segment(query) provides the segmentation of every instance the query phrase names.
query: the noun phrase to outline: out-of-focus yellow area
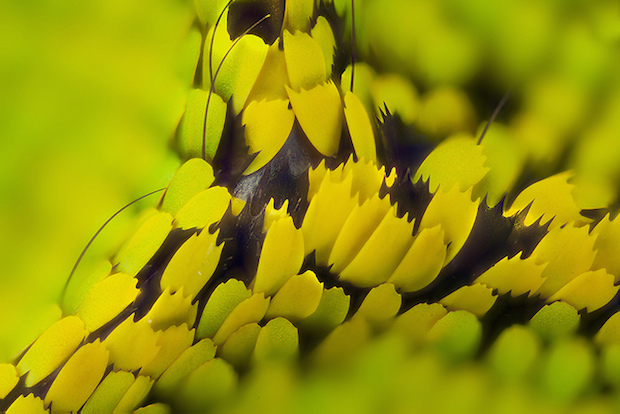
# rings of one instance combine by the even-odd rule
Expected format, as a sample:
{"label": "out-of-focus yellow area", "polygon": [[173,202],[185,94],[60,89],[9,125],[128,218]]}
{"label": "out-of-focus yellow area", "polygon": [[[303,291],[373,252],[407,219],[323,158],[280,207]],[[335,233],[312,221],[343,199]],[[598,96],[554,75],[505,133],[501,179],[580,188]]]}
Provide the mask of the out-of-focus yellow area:
{"label": "out-of-focus yellow area", "polygon": [[[9,360],[61,314],[57,304],[66,279],[81,250],[100,225],[117,210],[135,198],[166,185],[179,163],[167,146],[183,109],[195,62],[181,56],[193,19],[192,6],[180,0],[152,1],[90,1],[62,0],[58,1],[2,1],[0,8],[0,360]],[[81,267],[94,266],[94,258],[107,257],[129,227],[138,210],[134,209],[120,215],[94,244]],[[157,195],[144,202],[155,204]]]}

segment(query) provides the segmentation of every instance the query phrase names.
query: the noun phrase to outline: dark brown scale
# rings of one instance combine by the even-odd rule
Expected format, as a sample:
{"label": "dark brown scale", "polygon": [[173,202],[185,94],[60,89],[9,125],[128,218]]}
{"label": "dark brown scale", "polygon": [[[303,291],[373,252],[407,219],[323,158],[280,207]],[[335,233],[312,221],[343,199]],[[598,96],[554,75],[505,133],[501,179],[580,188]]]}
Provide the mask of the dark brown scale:
{"label": "dark brown scale", "polygon": [[264,21],[248,32],[262,38],[266,44],[272,45],[281,34],[284,17],[285,5],[285,0],[236,0],[230,6],[228,16],[227,26],[228,32],[232,39],[239,37],[256,22],[264,16],[269,14],[271,17]]}
{"label": "dark brown scale", "polygon": [[510,234],[504,243],[506,247],[508,257],[513,257],[517,254],[522,252],[522,258],[524,259],[530,256],[537,245],[548,232],[550,221],[541,224],[542,217],[538,218],[531,226],[525,226],[525,220],[531,207],[531,202],[525,209],[513,216],[515,218],[514,225]]}
{"label": "dark brown scale", "polygon": [[[315,14],[313,24],[320,15],[326,18],[333,32],[336,43],[336,47],[334,53],[333,71],[335,80],[342,74],[351,63],[355,60],[353,56],[353,47],[351,35],[346,32],[345,17],[338,15],[333,2],[326,2],[321,0],[315,9]],[[342,91],[348,90],[351,85],[343,85]]]}
{"label": "dark brown scale", "polygon": [[387,171],[395,167],[399,176],[403,176],[409,171],[415,171],[436,146],[436,142],[431,141],[412,126],[405,125],[398,114],[399,113],[392,114],[385,103],[381,113],[380,119],[377,119],[378,125],[377,153],[380,163],[385,166]]}
{"label": "dark brown scale", "polygon": [[397,175],[393,183],[389,188],[384,181],[379,191],[379,197],[382,198],[389,194],[391,204],[397,206],[397,216],[400,218],[406,217],[409,222],[415,218],[414,229],[414,235],[417,231],[422,217],[434,195],[430,192],[429,185],[429,181],[424,182],[421,178],[414,184],[411,179],[411,174],[408,169],[403,175]]}
{"label": "dark brown scale", "polygon": [[[289,200],[288,212],[293,218],[297,227],[301,226],[301,221],[307,207],[307,199],[308,181],[307,172],[309,167],[318,165],[322,158],[321,154],[311,145],[296,121],[284,145],[269,163],[253,174],[245,176],[243,172],[253,157],[248,155],[242,132],[244,127],[239,124],[240,117],[231,118],[229,134],[222,140],[214,161],[217,173],[216,184],[227,187],[232,195],[248,203],[253,215],[258,215],[273,197],[275,207],[280,208],[285,200]],[[239,164],[229,160],[240,160],[245,167],[239,169]]]}
{"label": "dark brown scale", "polygon": [[21,395],[27,396],[28,394],[32,394],[36,397],[42,398],[43,400],[52,383],[57,376],[64,364],[63,364],[37,384],[29,388],[25,386],[27,375],[22,376],[15,387],[8,393],[4,399],[0,400],[0,412],[4,413]]}
{"label": "dark brown scale", "polygon": [[[316,274],[318,280],[324,284],[324,289],[327,290],[336,287],[342,288],[345,294],[350,297],[350,305],[345,321],[350,320],[359,309],[364,300],[372,288],[362,288],[350,283],[339,280],[338,275],[330,271],[332,266],[321,266],[316,264],[315,252],[313,251],[305,257],[300,273],[310,270]],[[323,341],[330,332],[323,332],[319,334],[316,332],[307,332],[302,329],[299,330],[300,340],[300,351],[302,355],[307,355]]]}
{"label": "dark brown scale", "polygon": [[87,338],[86,343],[94,342],[97,338],[103,340],[126,319],[131,316],[136,321],[142,319],[149,311],[162,292],[160,285],[161,278],[166,267],[178,249],[193,235],[198,231],[195,229],[184,230],[180,229],[173,229],[162,244],[159,249],[142,269],[137,273],[136,278],[138,281],[137,286],[140,290],[135,300],[111,320],[90,334]]}
{"label": "dark brown scale", "polygon": [[480,320],[482,324],[483,330],[482,342],[477,355],[483,355],[492,346],[495,341],[504,330],[513,325],[526,325],[541,308],[545,306],[546,302],[537,295],[530,297],[528,292],[516,297],[512,297],[510,293],[498,296],[496,302],[491,308]]}
{"label": "dark brown scale", "polygon": [[512,257],[522,252],[524,258],[528,257],[547,233],[548,223],[541,225],[538,220],[529,227],[523,224],[528,209],[510,217],[503,216],[503,200],[493,208],[489,208],[484,200],[480,203],[477,216],[470,234],[462,248],[450,263],[445,267],[431,284],[420,291],[403,295],[403,305],[401,309],[401,313],[422,302],[436,302],[449,294],[462,287],[470,284],[479,276],[505,257]]}
{"label": "dark brown scale", "polygon": [[580,323],[578,331],[581,334],[588,337],[592,337],[597,334],[600,329],[603,325],[611,316],[617,312],[620,307],[620,290],[609,303],[594,312],[588,313],[584,310],[579,310],[580,318]]}

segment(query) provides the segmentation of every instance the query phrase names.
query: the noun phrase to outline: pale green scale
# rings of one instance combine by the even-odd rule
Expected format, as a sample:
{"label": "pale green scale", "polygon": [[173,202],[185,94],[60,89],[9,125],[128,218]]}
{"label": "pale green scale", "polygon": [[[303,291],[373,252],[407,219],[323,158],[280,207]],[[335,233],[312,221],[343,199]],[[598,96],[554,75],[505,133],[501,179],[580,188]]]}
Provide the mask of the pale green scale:
{"label": "pale green scale", "polygon": [[472,357],[478,349],[482,338],[482,325],[475,315],[467,311],[460,310],[449,313],[436,322],[429,332],[429,339],[432,346],[449,359],[455,361],[463,361]]}
{"label": "pale green scale", "polygon": [[230,336],[222,346],[218,347],[218,355],[236,368],[240,368],[245,366],[249,363],[250,359],[253,354],[258,336],[262,328],[256,323],[251,323],[243,326],[233,333]]}
{"label": "pale green scale", "polygon": [[347,295],[341,287],[335,287],[323,291],[318,307],[312,314],[300,322],[299,326],[310,331],[317,332],[328,332],[332,330],[343,322],[349,310],[351,298]]}
{"label": "pale green scale", "polygon": [[135,377],[132,373],[124,371],[111,371],[102,381],[86,403],[81,412],[84,414],[94,414],[106,412],[111,412],[117,405],[135,380]]}
{"label": "pale green scale", "polygon": [[[209,92],[201,89],[194,89],[189,92],[186,105],[185,113],[180,125],[180,131],[179,150],[184,156],[191,157],[202,157],[203,137],[205,142],[205,155],[208,160],[212,161],[216,153],[221,138],[225,123],[227,106],[225,101],[216,93],[212,93],[210,99],[208,96]],[[206,131],[205,128],[205,112],[207,116]],[[209,100],[208,113],[207,110],[207,100]]]}
{"label": "pale green scale", "polygon": [[221,345],[233,333],[242,326],[249,323],[253,323],[261,321],[264,317],[270,302],[270,297],[265,297],[263,293],[255,293],[237,305],[228,315],[213,338],[213,342],[217,346]]}
{"label": "pale green scale", "polygon": [[601,350],[601,354],[599,362],[599,369],[605,381],[616,387],[620,386],[620,345],[615,344],[606,346]]}
{"label": "pale green scale", "polygon": [[272,319],[279,316],[284,317],[293,322],[297,322],[311,315],[317,308],[320,302],[323,291],[323,283],[318,280],[315,273],[309,270],[300,275],[293,276],[287,280],[279,291],[273,296],[266,314],[266,319]]}
{"label": "pale green scale", "polygon": [[297,328],[287,319],[279,317],[269,321],[260,331],[257,339],[253,357],[253,361],[255,364],[279,361],[293,360],[298,357],[299,349],[299,337]]}
{"label": "pale green scale", "polygon": [[191,346],[195,336],[195,330],[190,330],[186,323],[179,326],[172,326],[161,332],[156,345],[161,346],[154,359],[140,370],[141,375],[149,376],[154,379],[158,379],[163,373],[185,350]]}
{"label": "pale green scale", "polygon": [[205,362],[213,359],[216,349],[211,339],[207,338],[197,343],[183,352],[166,370],[156,383],[154,390],[157,394],[171,396],[175,391],[183,379],[196,368]]}
{"label": "pale green scale", "polygon": [[363,317],[371,326],[376,327],[384,325],[394,318],[401,306],[402,302],[402,298],[400,294],[396,292],[394,285],[390,283],[383,283],[369,291],[356,313],[355,318]]}
{"label": "pale green scale", "polygon": [[219,285],[212,294],[207,303],[203,311],[197,330],[196,337],[200,339],[205,338],[213,338],[222,324],[235,307],[244,300],[250,297],[252,293],[245,286],[243,282],[232,278],[231,280]]}
{"label": "pale green scale", "polygon": [[363,318],[354,318],[339,325],[327,336],[312,353],[311,360],[319,366],[337,366],[362,350],[367,345],[371,338],[372,330],[367,321]]}
{"label": "pale green scale", "polygon": [[577,396],[584,392],[592,381],[595,371],[595,355],[591,345],[582,338],[575,337],[562,341],[558,341],[553,344],[542,366],[541,374],[539,379],[541,388],[549,398],[562,402],[571,401]]}
{"label": "pale green scale", "polygon": [[546,342],[551,342],[572,335],[577,329],[579,325],[580,317],[576,309],[567,303],[559,301],[557,301],[542,308],[533,316],[529,323],[533,330]]}
{"label": "pale green scale", "polygon": [[161,403],[152,404],[142,407],[141,407],[134,411],[135,414],[172,414],[172,410],[168,405]]}
{"label": "pale green scale", "polygon": [[181,165],[175,174],[167,188],[166,192],[161,203],[160,210],[171,214],[176,215],[183,206],[194,196],[211,185],[214,180],[214,175],[213,168],[205,161],[199,158],[192,158]]}
{"label": "pale green scale", "polygon": [[171,214],[163,212],[159,212],[152,216],[144,223],[133,237],[127,241],[114,258],[114,263],[119,271],[132,275],[136,275],[149,261],[161,246],[171,230],[173,218]]}
{"label": "pale green scale", "polygon": [[237,387],[238,379],[238,375],[230,364],[218,357],[204,363],[191,372],[184,381],[178,397],[179,405],[189,412],[199,412],[206,407],[212,407],[217,406],[217,402],[224,401],[231,396]]}
{"label": "pale green scale", "polygon": [[136,286],[138,280],[128,274],[120,273],[116,273],[96,283],[87,294],[84,300],[77,310],[77,316],[83,320],[87,330],[93,332],[115,317],[130,304],[134,301],[139,292]]}
{"label": "pale green scale", "polygon": [[204,190],[192,197],[178,212],[175,218],[174,222],[174,226],[182,229],[199,228],[203,228],[212,224],[220,220],[230,205],[232,198],[227,189],[223,187],[216,186]]}
{"label": "pale green scale", "polygon": [[61,364],[68,359],[78,347],[87,333],[84,326],[84,322],[79,318],[75,316],[68,316],[57,322],[46,330],[32,345],[21,359],[17,365],[17,371],[20,376],[28,373],[25,383],[26,387],[31,387],[47,376]]}
{"label": "pale green scale", "polygon": [[153,386],[154,381],[147,377],[139,375],[123,396],[114,410],[114,414],[117,414],[131,412],[140,402],[144,400]]}
{"label": "pale green scale", "polygon": [[487,357],[487,361],[490,367],[496,375],[505,380],[512,381],[518,381],[524,379],[535,367],[541,352],[541,342],[535,332],[529,327],[518,325],[514,325],[503,331],[493,345]]}

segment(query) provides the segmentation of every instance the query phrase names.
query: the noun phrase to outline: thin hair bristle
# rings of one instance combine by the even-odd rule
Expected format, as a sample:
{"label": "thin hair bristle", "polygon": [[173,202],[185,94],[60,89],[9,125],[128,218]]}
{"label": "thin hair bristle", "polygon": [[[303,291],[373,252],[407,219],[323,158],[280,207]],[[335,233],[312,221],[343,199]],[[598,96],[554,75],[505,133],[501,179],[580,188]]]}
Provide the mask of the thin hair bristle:
{"label": "thin hair bristle", "polygon": [[[229,48],[224,55],[217,68],[213,76],[209,91],[207,98],[207,102],[205,112],[203,127],[202,153],[202,157],[206,162],[206,135],[208,111],[211,97],[214,91],[215,80],[216,80],[220,70],[225,60],[229,54],[238,42],[246,35],[265,20],[271,17],[271,14],[267,14],[264,16],[243,32],[240,36],[236,38],[232,45]],[[213,40],[216,34],[217,27],[215,27],[213,32],[212,41],[213,46]],[[227,6],[228,7],[232,1],[230,1]],[[211,69],[211,62],[210,64],[210,71]],[[212,46],[210,51],[212,51]]]}
{"label": "thin hair bristle", "polygon": [[92,244],[98,236],[109,223],[119,214],[129,207],[141,200],[154,194],[164,191],[166,187],[150,192],[134,200],[127,204],[117,211],[110,217],[106,221],[96,232],[91,238],[80,254],[71,271],[63,289],[62,296],[64,298],[69,284],[75,273],[78,267],[86,253]]}
{"label": "thin hair bristle", "polygon": [[229,0],[225,7],[223,8],[218,17],[214,26],[214,34],[211,39],[209,53],[209,73],[210,83],[213,84],[214,80],[214,78],[212,68],[213,47],[214,43],[215,33],[219,24],[219,23],[225,12],[230,6],[231,4],[234,0]]}
{"label": "thin hair bristle", "polygon": [[510,95],[511,91],[512,90],[508,90],[504,96],[502,98],[496,107],[492,115],[488,121],[487,122],[477,142],[477,145],[480,145],[490,126],[494,121],[497,116],[507,101]]}
{"label": "thin hair bristle", "polygon": [[353,92],[354,84],[355,69],[356,53],[356,48],[355,25],[355,8],[354,6],[355,0],[351,0],[352,31],[351,38],[351,74],[350,91]]}

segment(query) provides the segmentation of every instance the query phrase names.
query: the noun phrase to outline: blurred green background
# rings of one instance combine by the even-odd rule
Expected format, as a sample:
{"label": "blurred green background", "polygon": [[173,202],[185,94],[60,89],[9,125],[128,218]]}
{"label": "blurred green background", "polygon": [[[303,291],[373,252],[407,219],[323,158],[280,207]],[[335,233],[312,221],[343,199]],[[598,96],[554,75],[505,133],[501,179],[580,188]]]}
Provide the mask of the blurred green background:
{"label": "blurred green background", "polygon": [[[85,1],[69,0],[28,2],[4,0],[0,4],[0,201],[0,361],[9,360],[61,313],[57,306],[61,290],[80,251],[101,224],[120,207],[141,195],[166,185],[178,163],[169,148],[169,142],[183,110],[185,94],[190,84],[194,62],[181,58],[193,20],[192,6],[182,1]],[[133,209],[119,216],[94,244],[82,266],[85,271],[93,264],[94,258],[108,256],[120,238],[128,229],[137,211]],[[155,195],[145,203],[152,205],[158,200]]]}

